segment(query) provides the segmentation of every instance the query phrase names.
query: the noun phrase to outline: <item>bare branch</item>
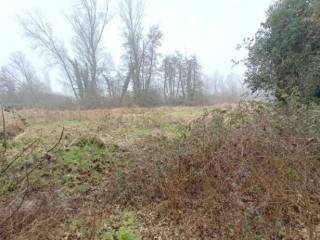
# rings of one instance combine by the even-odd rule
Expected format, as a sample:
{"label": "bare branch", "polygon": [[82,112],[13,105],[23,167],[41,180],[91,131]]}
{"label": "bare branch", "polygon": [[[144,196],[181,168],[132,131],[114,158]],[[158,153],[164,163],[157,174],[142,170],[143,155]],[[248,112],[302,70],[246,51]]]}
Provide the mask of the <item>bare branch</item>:
{"label": "bare branch", "polygon": [[0,176],[0,177],[4,175],[9,168],[19,159],[21,158],[23,154],[39,141],[37,138],[35,141],[34,141],[26,147],[18,154],[14,157],[10,163],[2,170],[1,169]]}
{"label": "bare branch", "polygon": [[6,121],[4,111],[4,109],[2,105],[1,106],[2,119],[3,125],[3,146],[6,152],[7,148],[7,141],[6,126]]}

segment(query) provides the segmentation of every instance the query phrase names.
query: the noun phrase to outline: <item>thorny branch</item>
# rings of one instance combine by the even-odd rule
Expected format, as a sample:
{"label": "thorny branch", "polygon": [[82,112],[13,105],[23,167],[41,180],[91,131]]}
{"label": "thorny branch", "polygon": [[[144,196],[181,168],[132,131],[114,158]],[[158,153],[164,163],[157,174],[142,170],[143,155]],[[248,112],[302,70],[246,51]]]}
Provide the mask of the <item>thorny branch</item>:
{"label": "thorny branch", "polygon": [[7,170],[20,158],[21,158],[24,153],[28,150],[35,144],[40,140],[38,139],[37,139],[34,141],[26,147],[18,154],[13,159],[7,166],[0,171],[0,177],[4,175]]}

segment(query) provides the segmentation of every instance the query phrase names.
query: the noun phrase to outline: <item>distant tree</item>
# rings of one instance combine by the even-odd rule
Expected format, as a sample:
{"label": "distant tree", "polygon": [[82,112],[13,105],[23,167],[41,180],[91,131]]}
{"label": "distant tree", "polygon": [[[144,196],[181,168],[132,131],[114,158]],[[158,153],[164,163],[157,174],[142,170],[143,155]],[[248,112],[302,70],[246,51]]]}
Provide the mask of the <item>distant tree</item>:
{"label": "distant tree", "polygon": [[163,78],[163,94],[166,102],[171,102],[178,99],[179,97],[185,98],[185,85],[183,81],[183,58],[181,54],[179,53],[174,54],[176,55],[168,55],[164,57],[162,66]]}
{"label": "distant tree", "polygon": [[2,67],[0,71],[0,101],[3,105],[6,104],[15,104],[17,101],[17,93],[16,95],[17,88],[15,80],[10,77],[12,76],[9,75],[6,67]]}
{"label": "distant tree", "polygon": [[246,73],[246,82],[253,91],[263,90],[273,93],[279,100],[285,95],[291,94],[294,89],[297,89],[300,95],[307,101],[320,97],[320,30],[319,26],[320,18],[320,3],[316,0],[279,0],[269,7],[266,20],[255,36],[248,44],[249,55],[246,62],[248,69]]}
{"label": "distant tree", "polygon": [[173,55],[168,55],[164,57],[162,66],[163,76],[163,91],[164,97],[166,102],[174,104],[178,104],[181,103],[186,104],[190,104],[195,103],[196,98],[203,93],[202,90],[203,83],[202,82],[202,76],[200,64],[196,56],[187,57],[182,55],[182,54],[178,52]]}
{"label": "distant tree", "polygon": [[123,28],[124,48],[125,52],[123,56],[125,68],[125,79],[123,85],[121,97],[121,103],[128,92],[128,91],[131,82],[132,86],[133,94],[133,99],[136,104],[143,105],[148,97],[151,85],[154,78],[157,66],[157,60],[159,56],[158,49],[161,46],[162,34],[158,26],[152,26],[147,36],[144,36],[143,31],[143,26],[144,4],[141,0],[123,0],[120,5],[120,17],[123,24]]}
{"label": "distant tree", "polygon": [[245,96],[247,89],[243,85],[243,81],[242,77],[234,73],[231,73],[225,76],[216,71],[212,76],[204,76],[204,92],[207,102],[211,104],[223,103],[230,102],[232,103],[240,101]]}
{"label": "distant tree", "polygon": [[123,86],[121,97],[121,103],[127,93],[130,82],[132,81],[134,95],[135,101],[138,101],[141,93],[141,85],[140,81],[141,73],[142,54],[143,30],[142,22],[144,11],[144,7],[142,1],[127,0],[123,0],[120,4],[119,9],[120,7],[120,17],[123,24],[123,37],[125,41],[124,44],[125,53],[123,57],[124,59],[126,71],[126,75]]}
{"label": "distant tree", "polygon": [[0,74],[0,84],[2,90],[1,93],[1,101],[7,104],[19,105],[28,106],[37,106],[41,105],[41,101],[43,100],[43,95],[51,92],[50,88],[42,81],[41,81],[37,72],[30,62],[27,59],[24,54],[20,52],[15,52],[17,53],[12,54],[7,65],[2,68]]}
{"label": "distant tree", "polygon": [[158,51],[160,46],[161,46],[161,42],[163,35],[161,31],[158,26],[152,26],[149,31],[146,38],[144,45],[143,55],[142,57],[143,61],[142,66],[143,66],[142,75],[142,85],[143,97],[147,99],[148,98],[150,97],[150,91],[153,86],[151,85],[153,84],[155,79],[158,74],[159,68],[159,57],[160,55]]}
{"label": "distant tree", "polygon": [[195,55],[194,55],[190,57],[192,58],[186,59],[187,65],[187,75],[186,79],[187,93],[187,98],[190,103],[194,102],[196,97],[197,93],[201,92],[202,83],[201,76],[201,72],[200,65],[198,59]]}
{"label": "distant tree", "polygon": [[77,87],[77,79],[75,79],[70,58],[68,52],[65,47],[63,42],[57,39],[53,33],[51,25],[43,19],[43,17],[37,12],[33,12],[35,13],[30,14],[24,18],[21,18],[21,23],[24,29],[26,36],[31,39],[35,48],[38,49],[48,57],[50,64],[57,65],[61,70],[64,74],[68,81],[68,84],[71,88],[77,100],[80,100],[81,96],[80,97],[81,86]]}
{"label": "distant tree", "polygon": [[97,0],[78,0],[78,4],[75,6],[73,14],[69,17],[69,21],[71,24],[74,32],[73,47],[75,54],[74,61],[71,60],[75,72],[78,76],[77,79],[82,79],[82,84],[78,84],[81,95],[89,104],[94,105],[98,104],[99,94],[99,89],[98,85],[103,73],[104,67],[103,65],[105,56],[103,45],[103,37],[106,26],[109,20],[109,10],[108,12],[109,5],[108,0],[104,0],[104,4],[102,7],[98,5],[99,1]]}
{"label": "distant tree", "polygon": [[[122,23],[123,45],[124,52],[121,66],[115,66],[110,55],[106,53],[104,46],[104,33],[109,20],[109,0],[76,0],[72,13],[67,16],[67,22],[71,27],[73,39],[67,45],[55,35],[51,26],[38,12],[34,12],[21,18],[21,23],[26,35],[32,42],[35,48],[45,55],[50,66],[56,66],[63,74],[65,86],[71,90],[78,104],[84,107],[110,106],[127,105],[132,104],[142,106],[151,106],[163,104],[199,104],[204,95],[203,86],[203,76],[200,64],[197,56],[185,56],[180,53],[168,55],[163,57],[160,53],[163,36],[159,26],[151,26],[145,33],[143,24],[144,10],[144,0],[120,0],[119,15]],[[7,97],[11,91],[16,93],[17,83],[13,80],[16,75],[4,68],[1,75],[0,86],[3,86],[0,93],[4,92]],[[34,89],[38,89],[41,84],[37,83],[35,88],[32,84],[26,85],[24,89],[29,89],[30,93],[34,92],[32,99],[40,97]],[[50,92],[51,96],[46,99],[53,99],[57,104],[59,96],[54,95]],[[28,84],[29,76],[25,75],[25,84]],[[21,62],[16,61],[16,70]],[[66,97],[65,101],[71,103],[70,99]]]}
{"label": "distant tree", "polygon": [[72,46],[73,54],[68,51],[63,42],[54,35],[51,25],[45,21],[39,13],[35,12],[22,19],[21,22],[27,37],[31,39],[35,47],[40,50],[48,56],[50,63],[59,66],[67,80],[68,85],[72,90],[76,99],[85,106],[94,106],[98,104],[100,95],[99,86],[99,81],[102,81],[103,66],[102,66],[104,54],[103,43],[103,37],[105,29],[109,19],[108,6],[108,1],[106,0],[102,6],[98,4],[98,0],[78,0],[74,8],[74,12],[68,18],[73,30],[73,39]]}

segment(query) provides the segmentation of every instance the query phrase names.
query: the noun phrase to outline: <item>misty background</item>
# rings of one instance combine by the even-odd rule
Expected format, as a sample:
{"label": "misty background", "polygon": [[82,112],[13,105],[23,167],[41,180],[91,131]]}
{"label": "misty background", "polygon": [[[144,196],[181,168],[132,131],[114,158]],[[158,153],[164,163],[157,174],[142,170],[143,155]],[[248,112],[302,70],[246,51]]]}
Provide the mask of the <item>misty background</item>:
{"label": "misty background", "polygon": [[[242,43],[244,38],[253,36],[265,17],[265,12],[272,0],[232,0],[228,1],[212,0],[203,0],[199,1],[189,0],[147,0],[144,4],[143,33],[147,34],[149,28],[154,25],[158,26],[163,35],[159,49],[161,57],[179,52],[185,56],[197,56],[201,70],[202,89],[205,94],[223,97],[221,101],[226,101],[230,97],[243,94],[238,89],[243,89],[242,80],[246,67],[241,64],[234,66],[232,59],[241,60],[247,56],[246,50],[238,50],[237,45]],[[18,16],[23,16],[28,13],[37,11],[51,24],[54,34],[65,43],[67,49],[72,49],[72,28],[67,22],[67,16],[73,11],[76,1],[71,0],[67,1],[63,0],[50,1],[46,0],[12,0],[0,2],[0,26],[2,30],[0,33],[1,45],[0,65],[4,66],[8,64],[13,53],[22,52],[37,70],[39,77],[54,92],[65,95],[72,96],[72,91],[65,86],[65,77],[56,67],[49,64],[44,55],[32,48],[32,42],[26,38]],[[121,69],[123,63],[124,52],[123,27],[118,13],[120,0],[110,0],[109,5],[109,21],[103,34],[103,46],[111,65]]]}

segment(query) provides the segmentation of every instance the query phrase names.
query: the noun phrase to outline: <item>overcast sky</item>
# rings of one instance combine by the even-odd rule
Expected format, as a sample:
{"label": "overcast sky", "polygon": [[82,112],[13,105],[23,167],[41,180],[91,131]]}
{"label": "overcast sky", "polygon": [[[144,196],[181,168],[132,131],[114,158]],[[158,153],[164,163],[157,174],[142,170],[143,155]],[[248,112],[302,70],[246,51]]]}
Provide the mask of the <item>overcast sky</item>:
{"label": "overcast sky", "polygon": [[[245,71],[243,67],[232,68],[231,59],[239,59],[245,56],[245,52],[240,52],[236,50],[237,44],[241,43],[243,38],[253,36],[259,27],[261,22],[265,19],[265,13],[272,0],[146,0],[145,23],[146,28],[151,25],[155,24],[159,24],[164,34],[162,53],[170,53],[178,50],[187,54],[196,54],[199,58],[205,73],[210,74],[218,70],[221,74],[227,74],[231,72],[242,74]],[[4,65],[12,52],[19,51],[25,52],[34,63],[38,66],[45,60],[32,50],[30,42],[24,38],[22,31],[17,21],[16,16],[30,10],[37,9],[52,23],[56,34],[62,38],[68,39],[70,31],[67,26],[64,15],[70,12],[71,7],[75,0],[0,0],[0,65]],[[116,13],[116,8],[120,0],[111,0],[111,11],[115,16],[108,26],[105,38],[105,44],[108,50],[112,55],[116,63],[119,63],[121,54],[121,34],[120,25]]]}

